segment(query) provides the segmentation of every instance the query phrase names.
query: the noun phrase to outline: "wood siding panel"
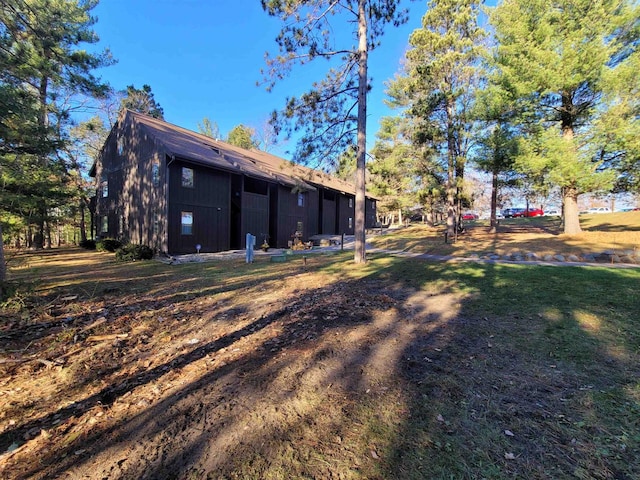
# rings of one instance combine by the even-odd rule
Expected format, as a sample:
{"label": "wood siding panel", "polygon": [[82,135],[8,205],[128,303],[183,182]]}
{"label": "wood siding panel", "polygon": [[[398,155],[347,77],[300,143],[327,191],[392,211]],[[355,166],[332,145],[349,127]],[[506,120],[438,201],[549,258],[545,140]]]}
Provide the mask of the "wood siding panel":
{"label": "wood siding panel", "polygon": [[315,235],[319,234],[321,226],[320,223],[320,214],[319,210],[320,206],[320,199],[319,201],[320,189],[315,191],[307,192],[307,224],[305,227],[308,238]]}
{"label": "wood siding panel", "polygon": [[[354,221],[355,213],[355,197],[344,194],[340,194],[337,199],[338,203],[338,234],[343,234],[352,235],[354,234],[355,220]],[[351,218],[351,226],[349,226],[349,218]],[[351,199],[351,206],[349,206],[349,202]]]}
{"label": "wood siding panel", "polygon": [[264,240],[263,235],[269,235],[269,195],[263,195],[246,192],[243,192],[242,205],[242,247],[244,248],[246,234],[250,233],[256,237],[256,244],[259,246]]}
{"label": "wood siding panel", "polygon": [[336,234],[336,201],[334,200],[323,199],[322,204],[322,234]]}
{"label": "wood siding panel", "polygon": [[377,206],[376,204],[376,200],[367,198],[365,204],[365,228],[375,228],[376,224],[376,210]]}
{"label": "wood siding panel", "polygon": [[290,188],[280,186],[278,190],[278,194],[277,239],[274,245],[280,248],[287,248],[288,242],[293,240],[294,233],[297,231],[298,223],[302,222],[302,240],[307,241],[311,235],[309,234],[310,228],[307,214],[309,209],[310,192],[303,192],[303,206],[298,206],[298,193],[293,193]]}
{"label": "wood siding panel", "polygon": [[[195,253],[197,244],[201,245],[201,252],[216,252],[230,249],[230,197],[231,191],[229,174],[212,169],[196,166],[177,160],[170,165],[169,172],[169,202],[170,206],[169,219],[169,252],[174,253]],[[184,211],[193,213],[193,231],[191,235],[183,235],[181,229],[181,214]],[[194,172],[194,188],[182,187],[182,167],[191,168]]]}

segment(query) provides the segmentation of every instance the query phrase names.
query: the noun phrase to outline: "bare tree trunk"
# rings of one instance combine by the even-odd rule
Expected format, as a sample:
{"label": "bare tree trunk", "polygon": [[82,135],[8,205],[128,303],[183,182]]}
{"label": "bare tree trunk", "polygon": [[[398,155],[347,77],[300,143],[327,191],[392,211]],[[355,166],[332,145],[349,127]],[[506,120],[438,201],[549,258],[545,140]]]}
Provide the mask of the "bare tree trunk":
{"label": "bare tree trunk", "polygon": [[[578,206],[577,204],[579,193],[574,185],[563,189],[563,202],[564,234],[577,234],[582,232],[580,224]],[[563,139],[569,142],[573,142],[574,138],[574,132],[573,117],[570,115],[565,115],[562,119],[562,125],[561,127]],[[568,112],[572,110],[573,104],[571,94],[563,93],[562,97],[563,111]]]}
{"label": "bare tree trunk", "polygon": [[[4,253],[4,247],[2,235],[2,226],[0,223],[0,282],[4,282],[6,279],[6,267]],[[2,287],[3,287],[0,283],[0,299],[3,294]]]}
{"label": "bare tree trunk", "polygon": [[368,85],[367,70],[368,56],[366,0],[358,1],[359,75],[358,98],[358,124],[357,147],[356,182],[355,234],[355,244],[354,263],[366,263],[365,205],[366,201],[365,194],[366,142],[366,97]]}
{"label": "bare tree trunk", "polygon": [[80,241],[83,246],[87,240],[85,219],[86,203],[83,197],[80,201]]}
{"label": "bare tree trunk", "polygon": [[567,234],[577,234],[582,232],[579,220],[578,202],[577,204],[578,195],[575,189],[571,188],[566,188],[563,193],[563,201],[564,233]]}
{"label": "bare tree trunk", "polygon": [[490,233],[496,233],[498,224],[497,219],[497,204],[498,182],[498,173],[495,169],[492,174],[492,188],[491,197],[490,228]]}
{"label": "bare tree trunk", "polygon": [[52,241],[51,232],[51,225],[49,220],[48,220],[43,224],[45,225],[45,229],[44,231],[45,235],[44,240],[44,248],[49,249],[51,249],[53,245]]}
{"label": "bare tree trunk", "polygon": [[452,99],[447,103],[447,144],[448,154],[447,177],[446,194],[447,192],[447,226],[446,235],[447,241],[455,241],[456,229],[456,200],[457,188],[455,180],[455,140],[453,137],[453,127],[452,122],[453,110]]}

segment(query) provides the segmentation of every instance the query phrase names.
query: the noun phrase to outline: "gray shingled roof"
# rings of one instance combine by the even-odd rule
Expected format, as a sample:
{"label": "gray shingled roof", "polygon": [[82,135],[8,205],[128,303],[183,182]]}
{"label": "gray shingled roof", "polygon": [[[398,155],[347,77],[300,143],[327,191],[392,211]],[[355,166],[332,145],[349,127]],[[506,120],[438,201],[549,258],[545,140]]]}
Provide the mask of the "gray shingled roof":
{"label": "gray shingled roof", "polygon": [[300,188],[304,190],[315,190],[315,185],[333,189],[344,193],[355,194],[355,188],[353,184],[316,170],[296,164],[266,152],[255,150],[247,150],[212,138],[137,112],[127,111],[126,115],[130,115],[133,121],[140,126],[159,143],[164,147],[167,153],[181,159],[213,167],[279,183],[283,185]]}

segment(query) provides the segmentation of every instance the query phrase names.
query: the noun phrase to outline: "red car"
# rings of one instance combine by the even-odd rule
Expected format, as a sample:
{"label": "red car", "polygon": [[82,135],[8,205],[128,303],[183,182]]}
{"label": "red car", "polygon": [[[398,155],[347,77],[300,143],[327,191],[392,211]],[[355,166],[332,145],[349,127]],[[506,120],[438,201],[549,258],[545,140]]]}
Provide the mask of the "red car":
{"label": "red car", "polygon": [[478,216],[475,214],[471,212],[467,212],[462,215],[462,219],[465,220],[474,220],[478,219]]}
{"label": "red car", "polygon": [[543,210],[541,209],[535,208],[531,208],[529,209],[524,211],[524,212],[523,216],[528,217],[532,217],[543,216],[544,214]]}

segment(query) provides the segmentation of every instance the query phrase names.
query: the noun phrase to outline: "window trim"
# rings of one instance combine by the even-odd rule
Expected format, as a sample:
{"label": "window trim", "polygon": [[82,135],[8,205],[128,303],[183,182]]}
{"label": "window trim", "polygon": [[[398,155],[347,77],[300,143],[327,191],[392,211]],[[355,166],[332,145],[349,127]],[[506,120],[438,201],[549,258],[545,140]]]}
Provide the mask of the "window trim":
{"label": "window trim", "polygon": [[[182,166],[181,169],[181,186],[184,188],[195,188],[195,172],[193,168]],[[190,182],[185,183],[185,179],[189,177],[185,177],[185,172],[190,171]]]}
{"label": "window trim", "polygon": [[[193,211],[181,211],[181,235],[193,235],[194,216]],[[187,218],[190,217],[190,223],[185,223],[185,218]]]}

